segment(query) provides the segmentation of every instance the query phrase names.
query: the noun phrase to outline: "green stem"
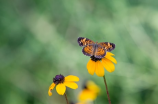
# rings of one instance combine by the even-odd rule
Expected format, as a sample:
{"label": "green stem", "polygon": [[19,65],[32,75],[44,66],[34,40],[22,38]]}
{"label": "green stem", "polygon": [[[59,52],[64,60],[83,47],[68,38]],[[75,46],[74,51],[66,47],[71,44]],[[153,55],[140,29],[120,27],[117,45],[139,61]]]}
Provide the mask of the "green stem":
{"label": "green stem", "polygon": [[69,104],[66,93],[65,94],[64,93],[67,104]]}
{"label": "green stem", "polygon": [[108,99],[109,103],[110,104],[111,104],[111,102],[109,94],[107,85],[105,77],[105,74],[103,77],[106,89]]}

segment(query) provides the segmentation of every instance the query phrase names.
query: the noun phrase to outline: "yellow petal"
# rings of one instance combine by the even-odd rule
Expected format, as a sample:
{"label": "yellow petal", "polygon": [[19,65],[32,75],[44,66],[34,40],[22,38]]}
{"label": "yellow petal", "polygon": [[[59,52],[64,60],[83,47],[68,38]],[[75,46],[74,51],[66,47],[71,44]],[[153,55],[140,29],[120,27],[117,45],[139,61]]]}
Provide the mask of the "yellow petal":
{"label": "yellow petal", "polygon": [[87,81],[86,85],[88,89],[92,91],[97,94],[101,91],[100,90],[99,86],[98,86],[92,81]]}
{"label": "yellow petal", "polygon": [[79,98],[78,96],[79,101],[87,101],[92,100],[92,101],[96,99],[97,95],[91,91],[86,89],[82,90],[79,94]]}
{"label": "yellow petal", "polygon": [[116,65],[117,63],[117,62],[115,58],[111,56],[107,55],[104,57],[115,63]]}
{"label": "yellow petal", "polygon": [[114,56],[114,54],[110,52],[108,52],[107,51],[106,56]]}
{"label": "yellow petal", "polygon": [[96,66],[96,62],[91,60],[91,58],[87,64],[87,67],[89,74],[93,75],[95,71]]}
{"label": "yellow petal", "polygon": [[76,76],[70,75],[65,77],[65,81],[79,81],[79,78]]}
{"label": "yellow petal", "polygon": [[49,88],[48,93],[49,96],[53,95],[52,94],[51,90],[53,90],[55,86],[55,83],[52,83]]}
{"label": "yellow petal", "polygon": [[56,90],[59,95],[64,95],[64,94],[66,90],[66,86],[62,83],[61,83],[56,86]]}
{"label": "yellow petal", "polygon": [[68,87],[73,89],[77,89],[78,87],[78,85],[74,82],[64,82],[64,85]]}
{"label": "yellow petal", "polygon": [[102,63],[105,68],[108,72],[113,72],[115,69],[115,67],[113,63],[109,60],[105,58],[103,58],[102,61]]}
{"label": "yellow petal", "polygon": [[96,64],[96,68],[95,72],[97,76],[101,77],[104,76],[104,68],[101,62],[99,61],[97,61]]}

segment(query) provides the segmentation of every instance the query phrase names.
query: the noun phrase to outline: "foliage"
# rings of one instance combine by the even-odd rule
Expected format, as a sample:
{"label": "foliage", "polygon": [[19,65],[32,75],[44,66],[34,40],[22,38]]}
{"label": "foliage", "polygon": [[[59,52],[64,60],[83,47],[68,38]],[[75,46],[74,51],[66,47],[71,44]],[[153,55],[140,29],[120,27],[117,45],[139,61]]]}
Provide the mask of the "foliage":
{"label": "foliage", "polygon": [[2,0],[0,3],[0,76],[0,102],[4,104],[64,104],[65,100],[63,96],[59,96],[54,90],[52,98],[48,96],[47,91],[49,86],[52,82],[52,78],[57,74],[63,74],[64,76],[71,75],[75,75],[80,78],[79,89],[72,91],[68,89],[68,99],[77,101],[77,96],[85,79],[89,79],[95,81],[101,88],[101,93],[96,100],[97,104],[108,104],[102,77],[93,76],[89,75],[86,67],[89,57],[84,56],[81,51],[81,47],[78,47],[77,38],[81,36],[100,42],[112,42],[116,44],[116,49],[111,53],[114,53],[118,63],[113,73],[105,72],[107,82],[112,103],[113,104],[158,104],[158,87],[157,78],[158,68],[158,34],[158,1],[156,0],[79,0]]}

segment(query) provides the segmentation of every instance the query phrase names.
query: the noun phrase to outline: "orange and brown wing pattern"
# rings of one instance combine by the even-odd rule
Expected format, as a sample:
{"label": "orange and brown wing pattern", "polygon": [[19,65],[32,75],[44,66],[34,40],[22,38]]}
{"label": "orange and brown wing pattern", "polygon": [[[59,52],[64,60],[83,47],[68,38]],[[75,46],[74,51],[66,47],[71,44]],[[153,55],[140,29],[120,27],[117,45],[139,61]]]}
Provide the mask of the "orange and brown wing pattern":
{"label": "orange and brown wing pattern", "polygon": [[81,37],[80,38],[79,36],[78,41],[79,46],[85,46],[91,44],[93,44],[96,43],[91,40],[87,38]]}
{"label": "orange and brown wing pattern", "polygon": [[104,42],[100,42],[102,43],[98,43],[98,45],[104,48],[108,51],[110,52],[111,51],[115,49],[115,44],[114,43]]}
{"label": "orange and brown wing pattern", "polygon": [[95,51],[94,56],[97,58],[102,58],[106,55],[106,51],[103,47],[99,46],[98,45]]}
{"label": "orange and brown wing pattern", "polygon": [[82,50],[83,54],[87,56],[92,56],[94,51],[94,45],[89,45],[85,46]]}

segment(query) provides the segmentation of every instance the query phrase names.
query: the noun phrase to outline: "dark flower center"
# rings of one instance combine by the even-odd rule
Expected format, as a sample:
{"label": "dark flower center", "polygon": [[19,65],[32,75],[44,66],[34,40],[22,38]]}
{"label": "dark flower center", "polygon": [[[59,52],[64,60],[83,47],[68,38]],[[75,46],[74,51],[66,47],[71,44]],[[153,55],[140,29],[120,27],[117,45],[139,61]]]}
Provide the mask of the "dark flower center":
{"label": "dark flower center", "polygon": [[70,104],[76,104],[74,102],[70,102]]}
{"label": "dark flower center", "polygon": [[87,86],[87,81],[84,81],[82,88],[83,89],[88,89]]}
{"label": "dark flower center", "polygon": [[90,57],[92,61],[96,61],[94,62],[99,61],[103,58],[98,58],[94,57],[94,55]]}
{"label": "dark flower center", "polygon": [[84,84],[83,89],[88,89],[86,85],[85,86]]}
{"label": "dark flower center", "polygon": [[65,78],[64,76],[60,74],[61,75],[56,75],[54,79],[53,77],[53,82],[56,84],[63,83]]}

